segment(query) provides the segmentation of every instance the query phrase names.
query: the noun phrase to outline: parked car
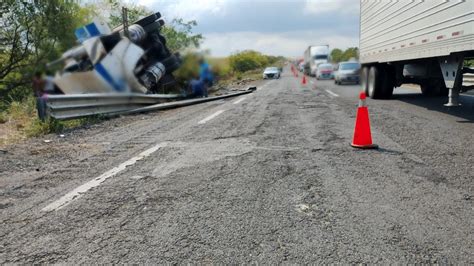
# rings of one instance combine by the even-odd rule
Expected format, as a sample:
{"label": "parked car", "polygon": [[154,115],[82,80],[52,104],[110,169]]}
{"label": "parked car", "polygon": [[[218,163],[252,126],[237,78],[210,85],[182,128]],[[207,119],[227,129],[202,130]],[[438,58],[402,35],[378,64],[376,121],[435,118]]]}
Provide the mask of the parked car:
{"label": "parked car", "polygon": [[276,67],[266,67],[263,73],[263,79],[279,79],[280,77],[280,70]]}
{"label": "parked car", "polygon": [[333,65],[328,63],[323,63],[318,65],[316,71],[316,75],[315,75],[317,79],[333,79],[334,77],[333,69],[334,69]]}
{"label": "parked car", "polygon": [[336,68],[335,77],[335,84],[341,84],[345,82],[347,82],[359,84],[360,80],[360,67],[361,69],[360,63],[351,61],[346,61],[348,62],[340,62]]}

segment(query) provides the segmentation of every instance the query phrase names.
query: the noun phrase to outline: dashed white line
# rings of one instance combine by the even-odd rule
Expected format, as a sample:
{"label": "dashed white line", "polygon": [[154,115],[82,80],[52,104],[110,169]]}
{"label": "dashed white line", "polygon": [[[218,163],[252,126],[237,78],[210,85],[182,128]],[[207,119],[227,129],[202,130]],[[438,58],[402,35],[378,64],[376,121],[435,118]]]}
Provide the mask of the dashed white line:
{"label": "dashed white line", "polygon": [[237,104],[241,102],[247,98],[245,97],[243,97],[233,102],[233,104]]}
{"label": "dashed white line", "polygon": [[326,89],[325,91],[331,95],[335,97],[339,97],[339,95],[331,91]]}
{"label": "dashed white line", "polygon": [[219,110],[198,122],[198,124],[203,124],[207,122],[216,117],[225,111],[226,110]]}
{"label": "dashed white line", "polygon": [[69,192],[59,199],[53,202],[42,209],[42,211],[56,211],[66,206],[83,195],[89,190],[100,185],[102,183],[107,179],[116,175],[126,169],[126,167],[130,166],[134,164],[138,161],[143,159],[149,156],[155,152],[159,149],[168,145],[167,141],[156,145],[144,151],[138,155],[122,163],[116,167],[91,180]]}

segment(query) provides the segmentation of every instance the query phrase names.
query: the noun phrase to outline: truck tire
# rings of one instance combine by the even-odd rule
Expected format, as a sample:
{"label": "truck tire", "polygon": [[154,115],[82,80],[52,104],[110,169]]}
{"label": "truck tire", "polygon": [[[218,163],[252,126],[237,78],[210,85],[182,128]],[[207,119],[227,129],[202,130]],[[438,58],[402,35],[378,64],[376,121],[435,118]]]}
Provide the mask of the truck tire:
{"label": "truck tire", "polygon": [[368,76],[367,83],[368,96],[374,99],[387,99],[391,97],[393,93],[394,85],[394,77],[390,67],[385,65],[380,64],[375,66],[370,67]]}
{"label": "truck tire", "polygon": [[362,89],[366,94],[368,97],[368,79],[369,67],[365,66],[364,66],[361,71],[360,78],[360,82]]}
{"label": "truck tire", "polygon": [[154,22],[158,19],[156,15],[157,14],[152,14],[133,23],[133,24],[137,24],[143,27],[144,27]]}
{"label": "truck tire", "polygon": [[147,34],[149,34],[153,32],[158,31],[161,27],[160,23],[157,21],[154,22],[149,24],[143,27],[143,28]]}
{"label": "truck tire", "polygon": [[367,83],[368,96],[374,99],[380,99],[381,97],[382,78],[383,72],[380,67],[376,66],[371,66],[369,70],[368,76]]}
{"label": "truck tire", "polygon": [[389,65],[387,64],[383,66],[385,69],[385,76],[383,88],[382,95],[384,99],[390,99],[393,95],[393,91],[395,86],[396,80],[396,69],[393,65]]}

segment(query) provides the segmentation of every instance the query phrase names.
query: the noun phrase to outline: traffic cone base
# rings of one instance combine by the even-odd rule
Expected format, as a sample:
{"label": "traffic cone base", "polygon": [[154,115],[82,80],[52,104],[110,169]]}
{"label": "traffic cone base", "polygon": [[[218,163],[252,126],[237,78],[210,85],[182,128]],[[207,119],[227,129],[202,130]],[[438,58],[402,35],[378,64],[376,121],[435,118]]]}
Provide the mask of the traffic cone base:
{"label": "traffic cone base", "polygon": [[355,148],[364,149],[377,149],[380,147],[376,144],[364,145],[356,145],[352,143],[350,145]]}
{"label": "traffic cone base", "polygon": [[355,148],[368,149],[374,149],[378,148],[378,145],[373,144],[372,141],[370,126],[368,109],[365,105],[365,97],[366,99],[365,93],[360,93],[360,99],[361,103],[357,110],[355,127],[354,132],[353,140],[351,146]]}

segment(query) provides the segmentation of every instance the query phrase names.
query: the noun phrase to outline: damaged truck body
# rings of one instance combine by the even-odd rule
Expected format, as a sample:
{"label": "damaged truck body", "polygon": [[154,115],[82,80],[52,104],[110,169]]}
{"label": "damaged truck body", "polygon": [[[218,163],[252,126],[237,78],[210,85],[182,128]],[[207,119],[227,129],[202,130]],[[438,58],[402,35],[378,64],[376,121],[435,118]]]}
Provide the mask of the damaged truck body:
{"label": "damaged truck body", "polygon": [[160,31],[164,23],[159,12],[136,21],[128,27],[127,22],[112,30],[104,22],[96,21],[76,30],[75,33],[80,45],[67,51],[58,59],[48,64],[48,67],[60,63],[64,64],[62,71],[57,72],[54,81],[58,88],[65,94],[104,93],[157,93],[161,86],[171,84],[175,82],[172,72],[180,67],[181,61],[178,54],[172,54],[166,45],[166,40]]}

